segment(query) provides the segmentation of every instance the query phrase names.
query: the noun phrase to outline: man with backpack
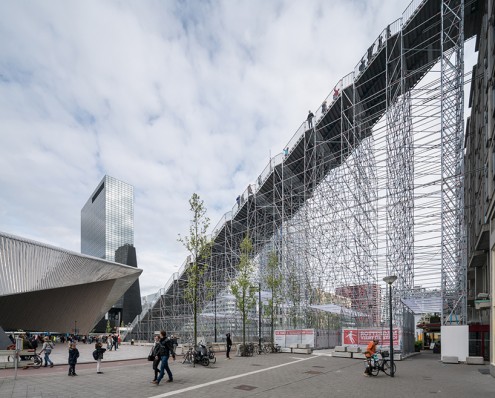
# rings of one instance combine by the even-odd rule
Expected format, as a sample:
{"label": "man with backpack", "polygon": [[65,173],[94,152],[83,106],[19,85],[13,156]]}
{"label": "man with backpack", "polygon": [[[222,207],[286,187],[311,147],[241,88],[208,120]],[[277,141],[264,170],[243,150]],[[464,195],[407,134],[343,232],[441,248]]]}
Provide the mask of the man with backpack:
{"label": "man with backpack", "polygon": [[171,354],[175,362],[175,354],[171,340],[167,338],[166,332],[162,330],[160,333],[160,338],[159,345],[158,354],[155,359],[161,359],[161,364],[160,373],[157,379],[152,381],[153,384],[158,385],[164,376],[164,372],[166,371],[168,376],[167,382],[173,382],[173,376],[168,364],[168,360]]}

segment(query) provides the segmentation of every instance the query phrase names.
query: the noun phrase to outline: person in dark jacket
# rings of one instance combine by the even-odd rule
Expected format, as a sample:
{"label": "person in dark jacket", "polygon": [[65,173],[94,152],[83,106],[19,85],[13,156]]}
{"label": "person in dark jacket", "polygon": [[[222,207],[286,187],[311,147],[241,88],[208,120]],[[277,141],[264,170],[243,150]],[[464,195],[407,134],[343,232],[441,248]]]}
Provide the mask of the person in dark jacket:
{"label": "person in dark jacket", "polygon": [[101,374],[104,372],[101,372],[101,362],[103,359],[103,355],[106,351],[105,347],[104,349],[101,342],[97,342],[96,344],[95,342],[95,349],[97,352],[97,374]]}
{"label": "person in dark jacket", "polygon": [[155,342],[152,351],[151,355],[152,354],[154,358],[152,363],[153,365],[154,374],[154,378],[151,382],[157,381],[158,376],[159,372],[159,368],[158,368],[160,361],[159,353],[160,349],[160,336],[156,334],[155,338]]}
{"label": "person in dark jacket", "polygon": [[231,341],[230,333],[227,333],[226,336],[226,347],[227,345],[226,357],[227,359],[231,359],[230,356],[230,352],[232,344],[232,339]]}
{"label": "person in dark jacket", "polygon": [[168,376],[167,382],[173,382],[173,376],[168,364],[168,359],[171,354],[175,362],[175,353],[173,350],[173,346],[171,342],[167,337],[166,332],[162,330],[160,331],[159,352],[158,356],[161,360],[161,364],[160,373],[157,379],[151,383],[158,385],[164,376],[164,372],[166,371]]}
{"label": "person in dark jacket", "polygon": [[69,356],[68,361],[69,367],[69,371],[68,375],[71,376],[78,376],[75,372],[75,366],[77,363],[77,359],[79,356],[79,352],[77,348],[76,347],[76,343],[71,343],[69,350]]}

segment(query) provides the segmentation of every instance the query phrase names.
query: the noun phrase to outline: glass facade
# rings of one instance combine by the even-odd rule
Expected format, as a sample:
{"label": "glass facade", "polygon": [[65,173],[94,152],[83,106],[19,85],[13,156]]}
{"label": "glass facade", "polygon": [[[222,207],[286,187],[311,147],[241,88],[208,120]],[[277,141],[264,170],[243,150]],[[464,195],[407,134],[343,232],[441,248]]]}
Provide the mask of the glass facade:
{"label": "glass facade", "polygon": [[127,244],[134,245],[134,193],[133,186],[109,176],[105,176],[95,190],[86,203],[81,211],[81,253],[105,259],[111,261],[115,261],[115,251],[120,247]]}

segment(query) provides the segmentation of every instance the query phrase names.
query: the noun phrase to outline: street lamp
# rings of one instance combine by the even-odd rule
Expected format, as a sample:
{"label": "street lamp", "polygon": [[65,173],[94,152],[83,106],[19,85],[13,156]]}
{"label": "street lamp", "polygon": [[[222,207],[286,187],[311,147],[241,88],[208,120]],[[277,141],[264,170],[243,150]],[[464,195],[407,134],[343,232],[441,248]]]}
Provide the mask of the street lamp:
{"label": "street lamp", "polygon": [[397,276],[393,275],[388,276],[384,277],[383,281],[389,285],[389,319],[390,335],[389,339],[390,343],[390,363],[391,369],[390,376],[394,378],[394,352],[393,335],[393,331],[392,308],[392,284],[397,280]]}
{"label": "street lamp", "polygon": [[258,336],[259,344],[258,348],[259,354],[261,351],[261,344],[262,340],[261,335],[261,317],[262,319],[261,313],[262,309],[261,294],[261,282],[258,283],[259,293],[259,309],[258,313],[259,317],[258,322]]}

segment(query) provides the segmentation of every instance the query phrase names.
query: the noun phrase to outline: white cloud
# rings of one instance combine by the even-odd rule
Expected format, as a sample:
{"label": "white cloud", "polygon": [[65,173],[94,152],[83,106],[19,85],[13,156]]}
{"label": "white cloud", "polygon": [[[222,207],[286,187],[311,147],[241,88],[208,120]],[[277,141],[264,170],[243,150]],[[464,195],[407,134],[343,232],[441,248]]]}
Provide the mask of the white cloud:
{"label": "white cloud", "polygon": [[234,205],[236,196],[264,169],[270,154],[279,153],[305,118],[308,109],[315,110],[337,81],[352,70],[373,40],[387,24],[399,17],[409,1],[382,0],[364,1],[261,1],[145,1],[141,2],[101,1],[68,2],[62,1],[0,1],[0,230],[80,252],[80,209],[105,173],[135,186],[135,237],[139,266],[145,270],[141,278],[142,294],[151,294],[161,287],[186,257],[185,249],[176,240],[178,233],[187,234],[190,216],[188,200],[194,191],[205,200],[212,226]]}

